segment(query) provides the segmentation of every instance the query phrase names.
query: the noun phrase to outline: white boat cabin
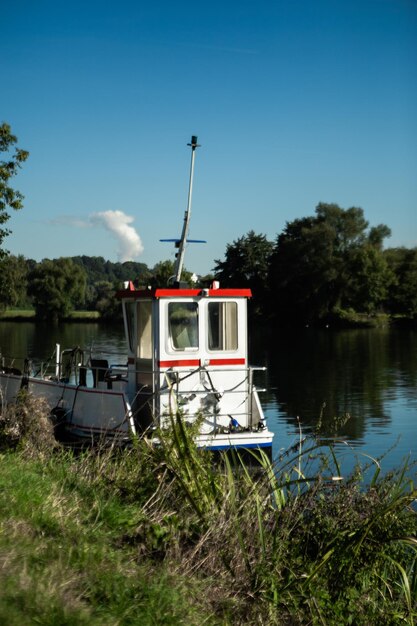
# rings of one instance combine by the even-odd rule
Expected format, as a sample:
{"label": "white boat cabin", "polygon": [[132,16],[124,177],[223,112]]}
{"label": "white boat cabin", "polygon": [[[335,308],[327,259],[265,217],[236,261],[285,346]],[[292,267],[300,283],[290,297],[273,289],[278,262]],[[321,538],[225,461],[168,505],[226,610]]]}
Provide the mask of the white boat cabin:
{"label": "white boat cabin", "polygon": [[172,414],[180,410],[187,421],[201,420],[200,434],[254,431],[263,428],[263,414],[256,391],[253,386],[253,369],[248,366],[247,299],[252,296],[250,289],[222,289],[215,281],[210,288],[197,289],[183,288],[149,288],[135,289],[132,283],[125,283],[125,289],[117,293],[122,302],[128,355],[127,395],[132,408],[136,429],[144,431],[151,423],[163,426],[168,423]]}

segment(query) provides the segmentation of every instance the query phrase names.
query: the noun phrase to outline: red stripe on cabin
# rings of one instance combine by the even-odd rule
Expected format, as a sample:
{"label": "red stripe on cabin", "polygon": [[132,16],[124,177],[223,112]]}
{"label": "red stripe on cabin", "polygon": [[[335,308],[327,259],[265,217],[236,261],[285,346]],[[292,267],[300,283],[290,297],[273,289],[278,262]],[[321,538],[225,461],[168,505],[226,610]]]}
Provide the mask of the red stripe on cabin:
{"label": "red stripe on cabin", "polygon": [[175,360],[159,361],[159,365],[161,368],[166,367],[199,367],[200,363],[200,359],[177,359]]}
{"label": "red stripe on cabin", "polygon": [[[154,295],[156,298],[167,297],[191,297],[204,296],[204,290],[198,289],[158,289],[155,290]],[[208,296],[213,297],[251,297],[251,289],[222,289],[208,289]]]}
{"label": "red stripe on cabin", "polygon": [[149,298],[155,299],[167,297],[173,298],[182,297],[206,297],[206,295],[213,297],[243,297],[250,298],[252,295],[251,289],[243,288],[238,289],[234,288],[204,289],[165,289],[157,288],[155,289],[120,290],[116,294],[118,298],[126,298],[130,299]]}
{"label": "red stripe on cabin", "polygon": [[[160,361],[158,365],[162,368],[167,367],[198,367],[201,365],[201,361],[198,359],[177,359],[175,360]],[[245,365],[246,361],[244,358],[225,358],[221,359],[207,359],[208,363],[206,364],[209,366],[222,366],[241,365]]]}
{"label": "red stripe on cabin", "polygon": [[226,358],[222,359],[208,359],[209,363],[207,364],[216,366],[223,365],[245,365],[245,361],[246,362],[244,358]]}

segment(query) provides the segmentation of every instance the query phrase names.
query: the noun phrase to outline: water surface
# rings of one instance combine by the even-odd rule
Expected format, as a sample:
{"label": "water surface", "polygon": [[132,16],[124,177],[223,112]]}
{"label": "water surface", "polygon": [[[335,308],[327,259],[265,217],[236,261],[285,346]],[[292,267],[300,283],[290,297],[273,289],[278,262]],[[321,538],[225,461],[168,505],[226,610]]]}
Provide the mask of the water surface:
{"label": "water surface", "polygon": [[274,452],[275,456],[300,438],[300,434],[309,436],[321,422],[324,436],[334,436],[337,420],[346,421],[337,431],[342,443],[337,447],[345,460],[346,471],[351,470],[357,460],[364,461],[367,455],[376,458],[384,457],[381,461],[383,469],[388,470],[398,466],[407,458],[417,461],[417,332],[413,330],[383,328],[336,331],[307,329],[264,334],[253,340],[251,351],[256,360],[266,362],[268,369],[266,384],[268,391],[262,398],[271,429],[276,433]]}
{"label": "water surface", "polygon": [[[267,365],[267,373],[257,373],[257,385],[268,390],[260,396],[271,429],[274,433],[274,457],[278,456],[302,436],[311,435],[321,421],[323,437],[334,436],[336,419],[347,418],[346,422],[338,431],[340,442],[338,449],[346,472],[350,472],[357,460],[364,462],[366,455],[377,458],[383,457],[381,463],[384,471],[400,466],[407,457],[417,462],[417,330],[382,329],[341,331],[305,329],[289,332],[255,329],[250,342],[250,360],[253,365]],[[0,321],[0,348],[4,354],[13,355],[19,368],[26,356],[45,359],[53,355],[56,342],[64,348],[79,346],[112,363],[126,363],[126,356],[123,329],[117,325],[102,325],[95,323],[69,323],[50,326],[28,322],[10,322]]]}

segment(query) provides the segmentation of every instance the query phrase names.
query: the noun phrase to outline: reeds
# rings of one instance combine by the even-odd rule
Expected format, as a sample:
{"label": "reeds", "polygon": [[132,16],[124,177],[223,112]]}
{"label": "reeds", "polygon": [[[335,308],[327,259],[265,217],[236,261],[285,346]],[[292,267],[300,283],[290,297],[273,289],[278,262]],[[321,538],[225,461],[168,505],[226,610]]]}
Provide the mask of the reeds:
{"label": "reeds", "polygon": [[[51,453],[48,460],[21,454],[19,444],[1,457],[3,487],[14,493],[14,508],[1,518],[6,537],[1,558],[12,564],[4,601],[20,614],[12,593],[27,600],[42,583],[46,605],[54,606],[62,623],[143,624],[307,625],[312,624],[369,626],[381,624],[414,624],[417,618],[417,527],[415,503],[417,494],[409,464],[387,475],[380,471],[380,461],[371,461],[366,470],[358,466],[352,476],[342,478],[337,454],[331,443],[301,435],[296,445],[273,463],[260,451],[250,466],[236,451],[214,463],[211,453],[196,448],[194,432],[178,414],[172,416],[171,428],[157,433],[158,446],[143,437],[127,449],[104,447],[76,454],[66,451]],[[21,481],[27,478],[27,505]],[[37,596],[35,616],[41,611],[41,598]],[[25,554],[20,570],[16,551]],[[31,437],[25,436],[25,451]],[[22,480],[13,482],[17,472]]]}

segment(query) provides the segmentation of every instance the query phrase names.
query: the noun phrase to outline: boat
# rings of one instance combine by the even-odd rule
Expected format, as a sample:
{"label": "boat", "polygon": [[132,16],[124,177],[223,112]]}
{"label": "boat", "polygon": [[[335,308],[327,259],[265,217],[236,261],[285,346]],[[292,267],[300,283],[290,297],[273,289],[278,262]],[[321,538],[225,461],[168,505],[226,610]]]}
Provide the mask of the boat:
{"label": "boat", "polygon": [[0,365],[0,400],[3,407],[16,401],[22,388],[37,398],[45,398],[60,439],[67,441],[91,442],[103,438],[110,441],[127,442],[138,436],[157,440],[159,429],[170,428],[173,416],[179,416],[184,424],[194,425],[193,435],[198,446],[212,451],[262,449],[270,456],[272,452],[273,433],[268,429],[254,378],[255,372],[266,368],[249,366],[248,360],[247,303],[252,291],[246,288],[222,288],[217,281],[204,288],[192,287],[181,281],[186,244],[197,241],[188,239],[195,154],[198,143],[194,135],[191,140],[191,160],[188,199],[181,236],[173,240],[177,250],[174,274],[167,286],[153,288],[129,281],[123,284],[117,294],[122,306],[127,356],[126,362],[114,364],[78,347],[63,349],[56,343],[52,363],[43,364],[27,358],[19,369],[16,362],[1,356]]}

